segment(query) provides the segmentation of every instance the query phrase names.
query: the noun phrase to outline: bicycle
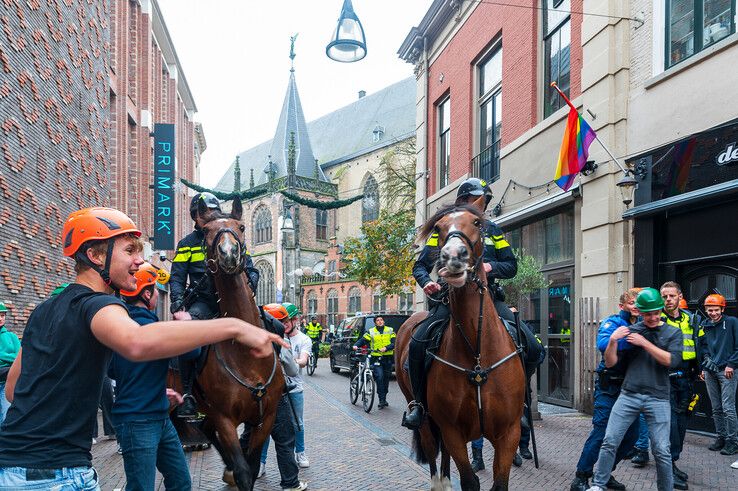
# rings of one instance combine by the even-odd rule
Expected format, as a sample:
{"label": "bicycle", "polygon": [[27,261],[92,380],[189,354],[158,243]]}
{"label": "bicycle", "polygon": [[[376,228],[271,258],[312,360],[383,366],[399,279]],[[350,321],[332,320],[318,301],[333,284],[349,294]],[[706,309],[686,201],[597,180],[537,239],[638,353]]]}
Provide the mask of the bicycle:
{"label": "bicycle", "polygon": [[359,362],[357,369],[353,370],[350,382],[350,400],[354,406],[358,400],[360,394],[362,398],[362,405],[365,412],[369,413],[373,407],[376,391],[376,384],[372,368],[371,357],[367,351],[362,351],[356,355],[363,356],[364,360]]}
{"label": "bicycle", "polygon": [[317,366],[317,359],[314,354],[314,349],[311,348],[310,352],[309,353],[308,362],[306,367],[308,375],[311,376],[313,375]]}

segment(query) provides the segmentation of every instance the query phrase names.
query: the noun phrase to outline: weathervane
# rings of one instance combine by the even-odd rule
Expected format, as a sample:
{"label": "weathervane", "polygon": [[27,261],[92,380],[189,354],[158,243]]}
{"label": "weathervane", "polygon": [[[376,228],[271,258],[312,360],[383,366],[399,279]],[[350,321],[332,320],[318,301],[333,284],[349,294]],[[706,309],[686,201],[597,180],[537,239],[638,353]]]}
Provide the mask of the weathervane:
{"label": "weathervane", "polygon": [[299,33],[294,34],[296,35],[290,37],[291,46],[290,49],[290,54],[289,56],[291,60],[291,71],[294,71],[294,59],[296,55],[294,50],[295,44],[295,42]]}

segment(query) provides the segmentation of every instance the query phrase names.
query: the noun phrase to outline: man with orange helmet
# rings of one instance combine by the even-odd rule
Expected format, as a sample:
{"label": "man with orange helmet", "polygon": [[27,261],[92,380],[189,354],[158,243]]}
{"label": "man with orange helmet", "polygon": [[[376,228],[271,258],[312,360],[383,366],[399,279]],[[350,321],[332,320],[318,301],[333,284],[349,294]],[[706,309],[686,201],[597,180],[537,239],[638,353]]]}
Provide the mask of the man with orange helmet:
{"label": "man with orange helmet", "polygon": [[[114,352],[108,372],[110,377],[116,381],[116,396],[112,409],[112,417],[122,454],[128,489],[154,489],[157,468],[163,476],[166,490],[191,490],[191,481],[188,467],[178,435],[168,415],[170,398],[179,401],[182,396],[171,390],[168,398],[166,383],[169,360],[163,359],[145,362],[133,362]],[[158,318],[155,312],[159,295],[156,285],[159,269],[145,261],[135,274],[136,286],[130,290],[121,290],[121,295],[126,303],[130,317],[142,326],[158,322]],[[196,356],[191,351],[188,356]]]}
{"label": "man with orange helmet", "polygon": [[72,212],[63,225],[61,240],[64,255],[75,260],[76,279],[64,291],[38,305],[28,319],[19,354],[8,374],[6,396],[11,403],[6,419],[0,430],[0,489],[49,489],[59,486],[82,486],[86,489],[99,489],[91,457],[91,438],[104,376],[113,350],[132,361],[144,361],[172,357],[204,345],[232,339],[252,348],[251,353],[258,357],[272,356],[273,342],[286,345],[280,337],[238,319],[225,318],[206,321],[164,322],[141,326],[131,319],[123,303],[112,293],[136,288],[136,273],[142,263],[140,231],[129,217],[116,209],[96,207]]}
{"label": "man with orange helmet", "polygon": [[727,303],[721,294],[711,294],[706,297],[704,304],[708,319],[702,323],[699,333],[700,353],[703,371],[700,378],[705,381],[713,412],[713,418],[718,436],[714,443],[707,448],[712,451],[719,451],[724,455],[738,454],[738,418],[736,414],[736,378],[733,373],[738,364],[738,319],[723,314]]}

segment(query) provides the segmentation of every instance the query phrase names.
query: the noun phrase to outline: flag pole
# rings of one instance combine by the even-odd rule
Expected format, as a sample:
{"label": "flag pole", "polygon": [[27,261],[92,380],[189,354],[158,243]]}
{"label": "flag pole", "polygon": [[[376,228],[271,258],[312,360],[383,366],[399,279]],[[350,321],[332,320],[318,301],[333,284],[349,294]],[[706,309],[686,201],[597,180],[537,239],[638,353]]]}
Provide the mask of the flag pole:
{"label": "flag pole", "polygon": [[[594,131],[595,139],[625,175],[628,175],[628,171],[624,167],[604,143],[600,140],[598,135]],[[555,82],[551,82],[551,87],[553,87],[571,108],[578,113],[580,117],[584,118],[576,109],[570,100],[560,89]]]}

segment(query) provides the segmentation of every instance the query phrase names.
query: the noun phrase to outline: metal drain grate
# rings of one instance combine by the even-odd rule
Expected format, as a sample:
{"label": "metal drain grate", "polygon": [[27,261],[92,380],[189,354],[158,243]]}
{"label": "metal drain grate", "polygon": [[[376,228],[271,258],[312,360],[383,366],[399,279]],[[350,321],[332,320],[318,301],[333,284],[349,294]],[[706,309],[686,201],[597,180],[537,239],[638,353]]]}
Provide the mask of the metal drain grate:
{"label": "metal drain grate", "polygon": [[382,446],[387,446],[394,445],[397,443],[395,439],[391,438],[378,438],[377,440],[380,444]]}

